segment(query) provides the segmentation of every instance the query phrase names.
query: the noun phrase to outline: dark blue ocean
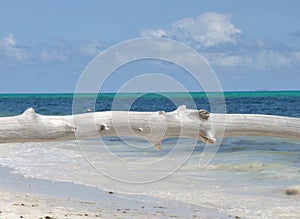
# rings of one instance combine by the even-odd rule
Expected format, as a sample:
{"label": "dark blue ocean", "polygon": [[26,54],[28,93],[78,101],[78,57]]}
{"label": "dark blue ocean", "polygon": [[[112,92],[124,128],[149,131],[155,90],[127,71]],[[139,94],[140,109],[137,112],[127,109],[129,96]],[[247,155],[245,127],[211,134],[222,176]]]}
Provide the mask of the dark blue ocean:
{"label": "dark blue ocean", "polygon": [[[86,109],[92,109],[96,111],[124,110],[141,111],[172,111],[176,109],[178,105],[187,105],[188,108],[194,108],[210,110],[209,101],[205,93],[181,93],[141,94],[137,93],[121,94],[107,93],[98,95],[86,94],[81,96],[82,102],[80,109],[77,113],[84,113]],[[295,117],[300,117],[300,91],[261,91],[259,92],[225,92],[224,95],[226,103],[226,109],[227,113],[262,114],[277,115]],[[37,113],[47,115],[67,115],[72,113],[73,94],[0,94],[0,116],[7,116],[20,114],[29,107],[33,107]],[[131,103],[128,108],[128,103]]]}

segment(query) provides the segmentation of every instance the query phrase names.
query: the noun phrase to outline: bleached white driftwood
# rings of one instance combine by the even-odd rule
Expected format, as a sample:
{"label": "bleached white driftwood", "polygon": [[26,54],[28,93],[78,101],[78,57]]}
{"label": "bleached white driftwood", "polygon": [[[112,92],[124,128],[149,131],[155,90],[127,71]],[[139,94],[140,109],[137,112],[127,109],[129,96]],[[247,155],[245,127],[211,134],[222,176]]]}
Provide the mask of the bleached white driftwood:
{"label": "bleached white driftwood", "polygon": [[0,143],[25,142],[60,141],[111,136],[138,136],[147,140],[158,149],[160,149],[160,143],[163,139],[176,137],[195,138],[213,144],[218,136],[222,135],[225,121],[225,136],[266,136],[284,138],[300,141],[300,119],[287,117],[249,114],[218,114],[210,113],[204,110],[198,110],[186,109],[185,106],[180,106],[177,110],[167,113],[163,111],[157,112],[137,112],[113,111],[89,113],[75,115],[59,116],[47,116],[38,114],[31,108],[27,109],[23,114],[17,116],[7,117],[0,117]]}

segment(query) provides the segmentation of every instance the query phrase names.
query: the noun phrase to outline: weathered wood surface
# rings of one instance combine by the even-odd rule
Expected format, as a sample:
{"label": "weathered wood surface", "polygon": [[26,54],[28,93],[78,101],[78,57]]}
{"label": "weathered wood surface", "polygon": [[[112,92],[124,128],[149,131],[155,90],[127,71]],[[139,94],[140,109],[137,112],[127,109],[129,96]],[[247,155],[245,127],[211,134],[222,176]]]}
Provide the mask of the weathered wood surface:
{"label": "weathered wood surface", "polygon": [[[158,149],[160,148],[160,143],[163,139],[183,137],[186,138],[195,138],[210,143],[214,143],[217,137],[226,136],[266,136],[284,138],[300,141],[300,119],[287,117],[249,114],[218,114],[210,113],[204,110],[198,110],[186,109],[185,106],[180,106],[177,110],[167,113],[163,111],[157,112],[143,112],[111,111],[62,116],[47,116],[38,114],[31,108],[27,109],[23,114],[17,116],[7,117],[0,117],[0,143],[27,142],[60,141],[85,139],[98,137],[115,136],[136,136],[141,137],[147,140]],[[225,124],[225,131],[223,134],[224,126]]]}

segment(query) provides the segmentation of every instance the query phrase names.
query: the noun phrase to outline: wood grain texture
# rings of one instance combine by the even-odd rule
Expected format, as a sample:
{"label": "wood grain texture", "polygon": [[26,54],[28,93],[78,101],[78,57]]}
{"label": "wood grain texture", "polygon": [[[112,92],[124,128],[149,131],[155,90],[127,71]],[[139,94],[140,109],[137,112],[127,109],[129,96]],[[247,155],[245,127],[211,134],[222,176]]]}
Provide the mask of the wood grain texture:
{"label": "wood grain texture", "polygon": [[86,139],[90,138],[112,136],[134,136],[143,138],[150,142],[155,148],[160,149],[160,144],[162,140],[169,138],[195,138],[208,143],[215,143],[216,137],[229,136],[264,136],[286,138],[293,140],[300,141],[300,119],[287,117],[249,114],[218,114],[210,113],[204,110],[198,110],[188,109],[184,106],[180,106],[177,110],[167,113],[163,111],[155,112],[111,111],[62,116],[47,116],[38,114],[31,108],[27,109],[23,114],[17,116],[7,117],[0,117],[0,143],[27,142],[61,141]]}

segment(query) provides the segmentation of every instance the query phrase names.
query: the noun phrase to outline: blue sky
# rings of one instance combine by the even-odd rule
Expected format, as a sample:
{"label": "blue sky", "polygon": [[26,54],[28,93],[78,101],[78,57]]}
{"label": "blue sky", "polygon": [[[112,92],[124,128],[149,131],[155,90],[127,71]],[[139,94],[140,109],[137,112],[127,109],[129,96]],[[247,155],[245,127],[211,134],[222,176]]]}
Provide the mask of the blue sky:
{"label": "blue sky", "polygon": [[[134,38],[146,36],[162,37],[177,40],[186,44],[196,50],[206,58],[216,73],[224,90],[256,90],[260,89],[277,90],[300,90],[300,1],[294,0],[279,1],[269,0],[236,1],[232,0],[188,1],[169,0],[161,1],[115,1],[73,1],[69,0],[63,1],[54,0],[50,1],[0,1],[0,93],[33,92],[73,92],[80,75],[90,61],[100,52],[117,43]],[[159,72],[160,68],[152,68],[148,62],[143,65],[137,64],[116,73],[102,90],[107,91],[116,91],[128,77],[123,76],[128,70],[137,73],[149,70]],[[185,81],[187,76],[178,70],[175,77],[179,80]],[[200,89],[193,83],[186,85],[189,90],[196,91]]]}

